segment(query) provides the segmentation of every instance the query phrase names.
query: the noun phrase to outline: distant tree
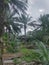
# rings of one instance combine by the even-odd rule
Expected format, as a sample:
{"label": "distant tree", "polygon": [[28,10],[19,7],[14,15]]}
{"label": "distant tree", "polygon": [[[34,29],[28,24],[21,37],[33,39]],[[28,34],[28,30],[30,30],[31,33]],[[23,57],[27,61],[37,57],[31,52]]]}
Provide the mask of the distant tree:
{"label": "distant tree", "polygon": [[41,29],[45,34],[48,33],[49,33],[49,14],[44,14],[46,15],[40,16],[39,21],[41,24]]}
{"label": "distant tree", "polygon": [[36,26],[38,27],[36,29],[32,31],[32,35],[34,39],[37,39],[45,43],[48,43],[49,37],[49,14],[45,14],[45,15],[40,16],[38,21],[39,21],[40,24],[30,24]]}
{"label": "distant tree", "polygon": [[30,22],[32,17],[27,14],[20,14],[22,15],[18,18],[16,18],[14,19],[21,23],[24,28],[24,34],[26,37],[26,33],[27,25],[29,25],[29,21]]}

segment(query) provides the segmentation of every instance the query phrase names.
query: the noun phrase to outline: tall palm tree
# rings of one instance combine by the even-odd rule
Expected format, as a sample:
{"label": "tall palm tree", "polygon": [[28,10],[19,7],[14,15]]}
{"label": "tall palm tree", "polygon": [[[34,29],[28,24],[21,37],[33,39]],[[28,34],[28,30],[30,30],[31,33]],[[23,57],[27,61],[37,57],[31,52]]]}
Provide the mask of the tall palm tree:
{"label": "tall palm tree", "polygon": [[[1,20],[0,20],[0,36],[1,36],[1,34],[3,32],[2,30],[4,29],[4,23],[5,23],[6,18],[5,15],[7,10],[10,10],[10,6],[11,6],[11,8],[13,9],[14,12],[16,12],[17,14],[19,14],[19,10],[23,12],[26,12],[23,10],[26,9],[26,4],[23,2],[18,0],[0,0],[0,7],[1,9],[0,9],[0,18]],[[9,5],[11,5],[9,6]],[[3,22],[1,23],[1,22]]]}
{"label": "tall palm tree", "polygon": [[[0,60],[1,58],[0,62],[1,61],[0,65],[3,65],[2,59],[3,49],[3,44],[1,40],[1,38],[4,32],[4,28],[6,23],[6,11],[9,10],[13,9],[12,10],[16,13],[19,14],[19,11],[25,12],[24,9],[26,10],[26,6],[25,3],[21,2],[23,1],[17,0],[0,0],[0,38],[1,50]],[[11,6],[11,9],[10,8]],[[10,12],[11,12],[12,11],[10,11]]]}
{"label": "tall palm tree", "polygon": [[32,16],[31,18],[28,14],[20,14],[22,15],[18,17],[20,18],[13,18],[16,20],[21,23],[22,23],[22,24],[24,28],[24,34],[26,37],[26,32],[27,26],[31,20]]}
{"label": "tall palm tree", "polygon": [[[5,26],[8,31],[13,33],[14,32],[15,33],[21,32],[21,24],[17,23],[17,22],[16,20],[16,24],[14,18],[13,19],[14,14],[12,12],[12,14],[8,12],[6,15],[6,19]],[[9,16],[9,14],[10,14],[10,15]],[[12,28],[12,29],[11,30],[11,28]],[[13,32],[12,32],[12,31],[13,31]]]}

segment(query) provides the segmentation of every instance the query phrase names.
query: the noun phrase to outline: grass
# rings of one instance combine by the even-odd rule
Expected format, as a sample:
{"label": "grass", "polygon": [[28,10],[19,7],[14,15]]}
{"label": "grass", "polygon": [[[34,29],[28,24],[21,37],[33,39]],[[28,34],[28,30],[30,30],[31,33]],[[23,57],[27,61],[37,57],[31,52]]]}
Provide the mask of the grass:
{"label": "grass", "polygon": [[39,56],[40,57],[38,53],[34,52],[33,48],[32,50],[24,48],[21,48],[20,51],[23,55],[21,58],[23,60],[27,62],[29,62],[35,60],[39,60]]}

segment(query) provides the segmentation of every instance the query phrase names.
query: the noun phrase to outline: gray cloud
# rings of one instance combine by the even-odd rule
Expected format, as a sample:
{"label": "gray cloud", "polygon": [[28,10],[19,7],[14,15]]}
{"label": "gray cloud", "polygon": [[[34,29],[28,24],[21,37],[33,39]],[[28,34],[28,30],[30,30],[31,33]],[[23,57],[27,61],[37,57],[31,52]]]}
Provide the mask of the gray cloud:
{"label": "gray cloud", "polygon": [[[29,9],[28,7],[28,12],[33,18],[34,19],[39,19],[37,18],[41,15],[39,14],[49,13],[49,0],[27,0],[30,1],[28,3]],[[35,28],[27,27],[27,31],[34,29]],[[23,32],[21,33],[24,34],[24,30],[22,29]]]}
{"label": "gray cloud", "polygon": [[[45,13],[49,13],[49,0],[29,0],[29,5],[28,3],[29,8],[28,9],[28,14],[29,12],[31,16],[32,14],[33,18],[36,18],[40,16],[38,15]],[[45,10],[43,12],[39,12],[42,10]]]}

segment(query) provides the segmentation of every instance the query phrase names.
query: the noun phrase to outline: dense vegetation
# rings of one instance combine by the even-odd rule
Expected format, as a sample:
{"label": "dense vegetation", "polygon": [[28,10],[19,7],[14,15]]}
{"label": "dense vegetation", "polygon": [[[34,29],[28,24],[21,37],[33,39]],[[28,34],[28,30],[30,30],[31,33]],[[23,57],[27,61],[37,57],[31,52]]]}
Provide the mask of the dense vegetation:
{"label": "dense vegetation", "polygon": [[[38,20],[37,20],[33,21],[33,19],[29,14],[28,15],[26,11],[27,11],[28,6],[27,5],[27,0],[26,1],[26,2],[25,2],[18,0],[0,0],[0,64],[3,65],[2,56],[4,53],[20,53],[21,55],[19,56],[21,57],[15,58],[12,60],[16,63],[14,64],[18,64],[22,62],[23,61],[28,62],[26,63],[35,62],[35,65],[41,64],[42,65],[49,65],[49,14],[44,14],[39,17]],[[34,30],[30,31],[27,32],[27,28],[28,26],[33,27],[34,27]],[[24,31],[24,35],[21,34],[20,36],[20,34],[23,27]],[[39,24],[37,24],[37,21],[38,21]],[[16,17],[15,15],[16,13]]]}

